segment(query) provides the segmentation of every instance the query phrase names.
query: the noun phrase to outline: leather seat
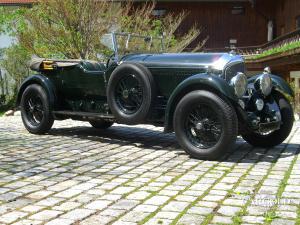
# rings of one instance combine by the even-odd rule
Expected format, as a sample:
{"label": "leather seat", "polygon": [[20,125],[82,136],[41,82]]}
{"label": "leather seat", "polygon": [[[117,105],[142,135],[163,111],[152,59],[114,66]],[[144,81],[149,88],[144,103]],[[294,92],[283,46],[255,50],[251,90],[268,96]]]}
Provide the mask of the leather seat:
{"label": "leather seat", "polygon": [[82,67],[86,70],[89,71],[105,71],[106,67],[104,63],[101,63],[94,61],[85,60],[81,62]]}

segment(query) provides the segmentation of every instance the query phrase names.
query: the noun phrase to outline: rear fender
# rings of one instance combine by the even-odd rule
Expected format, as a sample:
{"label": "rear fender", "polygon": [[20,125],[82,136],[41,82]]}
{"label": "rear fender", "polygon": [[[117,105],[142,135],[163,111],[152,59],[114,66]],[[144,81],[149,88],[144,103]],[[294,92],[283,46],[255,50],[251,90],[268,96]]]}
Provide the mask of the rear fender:
{"label": "rear fender", "polygon": [[42,75],[33,75],[24,80],[19,89],[17,97],[16,106],[17,107],[19,107],[23,93],[28,86],[32,84],[37,84],[42,86],[46,92],[49,99],[50,110],[51,110],[55,109],[56,105],[56,99],[57,99],[55,86],[53,84],[50,80],[50,79]]}
{"label": "rear fender", "polygon": [[204,74],[200,74],[194,75],[183,81],[178,85],[171,95],[168,101],[165,114],[165,119],[164,132],[171,132],[173,129],[173,118],[175,109],[180,100],[188,93],[195,90],[205,90],[213,92],[227,99],[231,102],[238,102],[238,100],[234,93],[234,91],[225,80],[221,78],[216,75],[211,75],[206,73]]}

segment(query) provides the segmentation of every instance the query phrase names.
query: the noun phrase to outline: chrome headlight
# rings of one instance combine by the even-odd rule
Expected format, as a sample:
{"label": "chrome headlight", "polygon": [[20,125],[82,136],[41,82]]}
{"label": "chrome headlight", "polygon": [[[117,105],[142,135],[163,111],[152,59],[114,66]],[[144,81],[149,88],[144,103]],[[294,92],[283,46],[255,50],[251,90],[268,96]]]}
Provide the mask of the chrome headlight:
{"label": "chrome headlight", "polygon": [[236,96],[239,98],[243,97],[247,89],[248,80],[247,79],[246,75],[243,73],[239,72],[238,74],[231,79],[230,84],[234,89]]}
{"label": "chrome headlight", "polygon": [[261,91],[264,96],[267,96],[271,93],[273,85],[272,87],[272,80],[269,74],[265,73],[263,74],[259,77],[257,79],[255,82],[254,86],[256,90],[261,90]]}

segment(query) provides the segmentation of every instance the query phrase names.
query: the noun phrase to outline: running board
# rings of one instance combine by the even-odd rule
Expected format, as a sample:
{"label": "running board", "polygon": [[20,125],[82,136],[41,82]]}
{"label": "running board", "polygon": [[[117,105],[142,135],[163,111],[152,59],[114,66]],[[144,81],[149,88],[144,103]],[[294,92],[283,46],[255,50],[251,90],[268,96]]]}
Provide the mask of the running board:
{"label": "running board", "polygon": [[114,120],[115,118],[114,116],[110,115],[103,114],[99,113],[83,112],[67,111],[53,111],[53,114],[56,115],[63,115],[73,117],[80,117],[85,120],[96,119],[105,119]]}

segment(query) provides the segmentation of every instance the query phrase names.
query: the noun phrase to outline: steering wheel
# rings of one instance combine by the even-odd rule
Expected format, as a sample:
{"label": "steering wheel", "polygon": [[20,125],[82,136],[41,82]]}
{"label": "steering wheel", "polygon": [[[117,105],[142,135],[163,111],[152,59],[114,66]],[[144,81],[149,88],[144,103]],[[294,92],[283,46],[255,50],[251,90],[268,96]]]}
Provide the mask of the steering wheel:
{"label": "steering wheel", "polygon": [[106,64],[106,68],[108,68],[110,62],[115,55],[115,53],[114,53],[110,55],[108,59]]}

